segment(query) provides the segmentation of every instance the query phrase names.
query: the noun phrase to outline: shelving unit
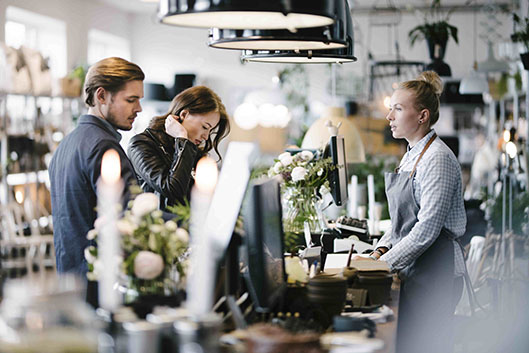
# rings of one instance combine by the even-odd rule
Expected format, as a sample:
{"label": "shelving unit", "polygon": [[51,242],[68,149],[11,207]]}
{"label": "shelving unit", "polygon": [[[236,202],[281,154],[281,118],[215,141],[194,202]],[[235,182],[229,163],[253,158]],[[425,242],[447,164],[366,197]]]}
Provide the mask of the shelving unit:
{"label": "shelving unit", "polygon": [[83,105],[80,97],[48,96],[39,96],[28,94],[19,94],[0,91],[0,200],[2,228],[0,230],[0,266],[8,277],[14,277],[26,274],[32,275],[37,267],[43,276],[44,269],[55,267],[49,185],[50,187],[47,165],[52,153],[64,135],[73,129],[76,118],[82,113]]}

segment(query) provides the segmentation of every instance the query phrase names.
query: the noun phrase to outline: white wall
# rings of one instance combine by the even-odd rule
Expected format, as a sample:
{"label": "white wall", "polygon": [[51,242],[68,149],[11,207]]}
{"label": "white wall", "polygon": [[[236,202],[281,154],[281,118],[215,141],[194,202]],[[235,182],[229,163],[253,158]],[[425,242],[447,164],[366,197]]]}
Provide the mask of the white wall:
{"label": "white wall", "polygon": [[67,60],[68,70],[80,64],[86,63],[87,51],[87,33],[90,28],[95,28],[104,31],[126,38],[131,38],[131,23],[134,15],[123,12],[112,7],[106,6],[96,1],[78,0],[2,0],[0,3],[0,37],[2,42],[5,37],[5,11],[8,6],[14,6],[58,19],[66,22],[67,30],[67,43],[68,47],[67,52],[68,57]]}
{"label": "white wall", "polygon": [[[254,88],[272,87],[272,78],[284,65],[273,64],[240,63],[238,51],[214,49],[207,47],[207,30],[174,27],[158,23],[153,14],[130,14],[96,1],[76,0],[1,0],[0,5],[0,38],[4,38],[5,8],[12,5],[66,21],[68,34],[68,69],[86,61],[87,32],[90,27],[131,39],[132,60],[140,65],[145,72],[147,82],[160,82],[172,87],[175,73],[197,73],[199,82],[209,85],[222,97],[230,114],[242,99],[245,93]],[[387,28],[375,27],[369,28],[367,15],[353,15],[356,39],[355,54],[359,59],[357,63],[345,64],[337,70],[347,74],[368,75],[367,50],[371,51],[377,59],[390,59],[395,48],[388,38]],[[452,67],[453,77],[460,78],[469,73],[473,62],[473,15],[469,12],[452,14],[450,23],[458,27],[460,43],[457,47],[453,41],[449,42],[445,60]],[[405,60],[429,61],[425,42],[417,42],[413,49],[409,47],[407,32],[419,23],[419,19],[410,14],[404,14],[396,38],[400,44],[401,54]],[[330,71],[327,65],[306,65],[306,71],[310,74],[311,99],[331,103],[326,88],[328,84]],[[507,40],[510,33],[511,22],[507,14],[498,17],[502,25],[496,30]],[[478,62],[486,58],[486,45],[481,39],[477,39]],[[483,29],[479,23],[486,18],[481,13],[478,17],[478,33],[482,33]],[[371,38],[368,44],[367,37]]]}

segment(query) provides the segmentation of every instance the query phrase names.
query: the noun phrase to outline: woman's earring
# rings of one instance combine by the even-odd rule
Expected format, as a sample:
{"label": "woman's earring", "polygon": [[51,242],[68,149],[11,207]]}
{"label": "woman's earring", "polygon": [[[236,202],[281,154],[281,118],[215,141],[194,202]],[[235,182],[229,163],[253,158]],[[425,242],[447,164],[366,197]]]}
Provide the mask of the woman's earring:
{"label": "woman's earring", "polygon": [[420,123],[418,124],[420,124],[424,123],[423,122],[422,118],[421,120],[420,118],[418,122]]}

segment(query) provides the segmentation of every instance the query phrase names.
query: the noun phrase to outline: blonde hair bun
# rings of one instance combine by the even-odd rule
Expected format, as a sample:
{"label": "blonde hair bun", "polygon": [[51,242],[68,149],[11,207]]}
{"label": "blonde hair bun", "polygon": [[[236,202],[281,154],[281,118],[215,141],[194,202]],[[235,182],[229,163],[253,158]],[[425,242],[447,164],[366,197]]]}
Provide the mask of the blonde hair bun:
{"label": "blonde hair bun", "polygon": [[423,81],[428,83],[433,87],[435,94],[439,96],[442,94],[443,88],[443,82],[439,75],[436,72],[432,71],[423,71],[417,78],[418,81]]}

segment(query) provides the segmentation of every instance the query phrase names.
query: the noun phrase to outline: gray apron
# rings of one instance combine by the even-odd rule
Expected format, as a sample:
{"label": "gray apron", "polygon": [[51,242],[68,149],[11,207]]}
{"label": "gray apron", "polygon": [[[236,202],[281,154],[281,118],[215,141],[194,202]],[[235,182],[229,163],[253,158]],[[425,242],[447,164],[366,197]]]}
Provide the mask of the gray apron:
{"label": "gray apron", "polygon": [[[433,244],[421,255],[409,265],[399,272],[401,283],[398,317],[397,334],[397,353],[429,352],[446,352],[450,350],[452,321],[454,309],[454,249],[453,242],[454,236],[448,229],[443,228]],[[400,239],[408,235],[412,228],[418,221],[419,206],[415,199],[412,186],[413,178],[418,162],[437,136],[434,134],[422,151],[411,173],[386,173],[385,178],[386,191],[393,234]]]}

